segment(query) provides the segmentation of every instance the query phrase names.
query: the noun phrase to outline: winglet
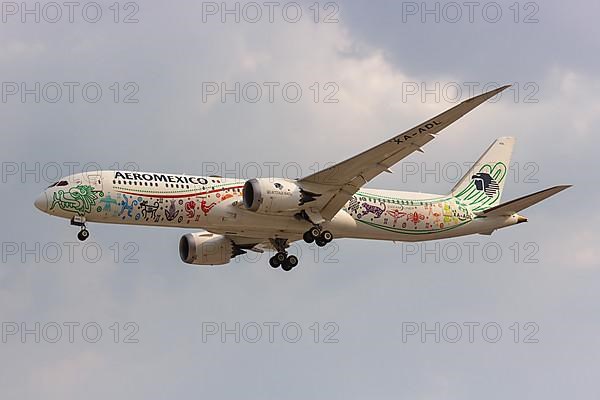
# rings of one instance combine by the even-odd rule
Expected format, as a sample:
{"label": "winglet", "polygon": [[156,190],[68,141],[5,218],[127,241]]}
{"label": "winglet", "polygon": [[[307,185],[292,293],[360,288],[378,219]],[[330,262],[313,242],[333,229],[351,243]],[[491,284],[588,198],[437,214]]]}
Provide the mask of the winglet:
{"label": "winglet", "polygon": [[464,101],[468,103],[471,102],[476,102],[480,104],[491,98],[495,96],[506,89],[512,86],[513,85],[505,85],[495,89],[487,92],[477,96],[475,96],[469,99],[468,99]]}

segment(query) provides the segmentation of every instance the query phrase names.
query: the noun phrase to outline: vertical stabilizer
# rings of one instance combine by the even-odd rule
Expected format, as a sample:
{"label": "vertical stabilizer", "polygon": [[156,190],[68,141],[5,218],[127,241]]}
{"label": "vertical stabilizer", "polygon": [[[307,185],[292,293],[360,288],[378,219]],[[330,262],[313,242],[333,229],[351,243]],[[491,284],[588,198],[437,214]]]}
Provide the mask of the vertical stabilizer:
{"label": "vertical stabilizer", "polygon": [[451,191],[451,195],[459,199],[474,212],[482,211],[500,204],[501,196],[508,171],[515,139],[512,137],[502,137],[497,139],[475,163],[468,172],[455,186]]}

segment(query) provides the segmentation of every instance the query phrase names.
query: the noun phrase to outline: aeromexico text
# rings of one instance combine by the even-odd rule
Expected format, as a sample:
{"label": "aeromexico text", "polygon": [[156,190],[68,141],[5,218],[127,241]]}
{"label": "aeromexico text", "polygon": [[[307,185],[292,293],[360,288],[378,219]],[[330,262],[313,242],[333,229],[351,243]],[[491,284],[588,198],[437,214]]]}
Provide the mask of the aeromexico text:
{"label": "aeromexico text", "polygon": [[115,179],[131,180],[154,181],[169,183],[181,183],[188,184],[204,185],[208,183],[208,179],[201,177],[189,176],[175,175],[151,173],[125,172],[115,171]]}

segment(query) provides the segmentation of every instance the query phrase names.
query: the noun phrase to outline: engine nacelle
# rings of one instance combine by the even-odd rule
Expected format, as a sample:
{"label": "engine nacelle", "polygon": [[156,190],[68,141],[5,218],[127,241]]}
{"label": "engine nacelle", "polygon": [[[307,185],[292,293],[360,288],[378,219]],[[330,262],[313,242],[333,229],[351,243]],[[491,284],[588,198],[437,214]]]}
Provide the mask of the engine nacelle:
{"label": "engine nacelle", "polygon": [[181,237],[179,244],[179,251],[182,261],[189,264],[204,265],[219,265],[228,263],[235,256],[243,253],[235,245],[232,241],[224,236],[207,232],[201,232],[197,233],[189,233]]}
{"label": "engine nacelle", "polygon": [[269,214],[292,212],[304,209],[304,205],[315,200],[320,194],[311,193],[304,190],[294,181],[285,179],[259,178],[254,178],[249,180],[244,184],[243,193],[243,202],[246,209],[260,213]]}

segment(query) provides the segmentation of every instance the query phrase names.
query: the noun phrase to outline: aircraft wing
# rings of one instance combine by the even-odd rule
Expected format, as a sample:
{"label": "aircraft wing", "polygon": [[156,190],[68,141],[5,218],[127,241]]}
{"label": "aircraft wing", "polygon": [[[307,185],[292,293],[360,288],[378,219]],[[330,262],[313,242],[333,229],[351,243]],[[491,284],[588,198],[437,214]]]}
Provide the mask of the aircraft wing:
{"label": "aircraft wing", "polygon": [[487,100],[493,97],[510,86],[510,84],[474,97],[464,101],[450,109],[368,150],[328,168],[298,180],[302,187],[312,192],[320,193],[325,199],[324,205],[318,210],[311,210],[313,214],[317,211],[324,220],[331,220],[350,198],[365,184],[384,171],[390,172],[389,168],[415,151],[422,152],[421,147],[433,139],[436,134]]}

